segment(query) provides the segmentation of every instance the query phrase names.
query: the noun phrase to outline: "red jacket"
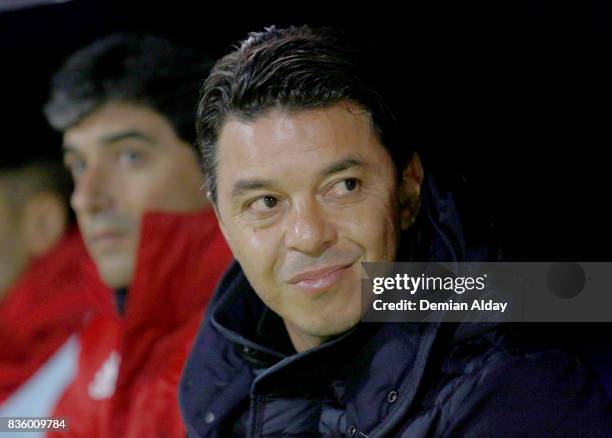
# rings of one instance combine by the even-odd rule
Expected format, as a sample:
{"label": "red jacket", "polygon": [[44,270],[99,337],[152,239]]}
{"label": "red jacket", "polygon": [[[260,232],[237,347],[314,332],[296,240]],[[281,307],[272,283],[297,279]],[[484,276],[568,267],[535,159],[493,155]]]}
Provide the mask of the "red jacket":
{"label": "red jacket", "polygon": [[86,313],[94,307],[90,297],[82,293],[84,281],[81,265],[87,253],[77,230],[72,230],[53,248],[43,256],[33,261],[21,277],[9,290],[7,295],[0,303],[0,404],[5,401],[40,368],[81,325]]}
{"label": "red jacket", "polygon": [[69,433],[57,433],[57,438],[80,437],[138,438],[145,437],[185,437],[185,431],[178,407],[178,381],[205,308],[217,282],[231,260],[231,254],[220,232],[212,210],[193,214],[149,214],[143,219],[137,265],[133,281],[128,292],[124,315],[119,316],[113,301],[104,298],[113,296],[114,292],[109,290],[101,294],[103,287],[95,275],[91,276],[89,292],[98,299],[98,312],[86,325],[81,334],[81,352],[77,377],[61,399],[53,414],[57,417],[67,417],[69,424]]}

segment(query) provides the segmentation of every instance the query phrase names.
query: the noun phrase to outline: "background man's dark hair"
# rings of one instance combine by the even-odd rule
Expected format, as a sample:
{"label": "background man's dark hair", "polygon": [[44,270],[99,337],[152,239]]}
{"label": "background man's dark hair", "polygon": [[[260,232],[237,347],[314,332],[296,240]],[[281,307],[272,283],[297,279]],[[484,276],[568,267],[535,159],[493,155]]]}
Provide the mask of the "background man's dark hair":
{"label": "background man's dark hair", "polygon": [[97,41],[73,54],[52,79],[50,100],[45,107],[45,113],[50,124],[59,131],[63,131],[78,123],[103,105],[110,102],[123,102],[143,105],[155,110],[168,119],[179,137],[190,144],[195,144],[194,119],[200,85],[208,73],[212,63],[198,52],[177,47],[163,38],[146,35],[116,34]]}
{"label": "background man's dark hair", "polygon": [[273,26],[258,33],[253,33],[234,51],[218,61],[204,84],[196,118],[199,145],[202,153],[212,199],[216,202],[216,144],[223,124],[229,116],[247,122],[275,107],[290,111],[330,107],[344,99],[356,103],[369,114],[373,129],[379,140],[389,151],[397,170],[401,171],[412,155],[405,131],[402,137],[388,104],[389,95],[384,95],[385,67],[374,59],[374,51],[352,45],[342,33],[329,29],[313,29],[307,26],[278,29]]}

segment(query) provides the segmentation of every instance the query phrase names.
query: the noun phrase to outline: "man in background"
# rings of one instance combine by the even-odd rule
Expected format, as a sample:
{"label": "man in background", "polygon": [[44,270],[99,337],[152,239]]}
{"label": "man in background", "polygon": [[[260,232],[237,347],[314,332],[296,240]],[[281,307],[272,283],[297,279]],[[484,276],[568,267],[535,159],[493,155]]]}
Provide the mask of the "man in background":
{"label": "man in background", "polygon": [[[0,171],[0,416],[47,416],[70,380],[76,367],[77,347],[75,339],[69,338],[80,326],[92,303],[83,292],[83,280],[80,267],[86,252],[78,232],[70,226],[68,200],[70,189],[69,177],[58,158],[38,156],[36,145],[32,144],[19,153],[12,149],[12,158],[6,149]],[[7,140],[16,140],[10,125],[4,135]],[[34,136],[28,138],[34,143]]]}
{"label": "man in background", "polygon": [[214,214],[201,190],[204,180],[195,146],[194,114],[200,83],[208,72],[209,64],[200,53],[180,49],[164,39],[151,36],[114,35],[96,42],[72,55],[52,80],[50,100],[44,109],[50,124],[63,134],[64,161],[72,175],[75,187],[71,200],[84,241],[93,262],[88,290],[98,301],[98,311],[81,332],[81,349],[78,375],[58,405],[53,415],[68,418],[70,423],[69,436],[90,437],[163,437],[185,436],[176,398],[179,376],[206,304],[216,282],[230,260],[230,254],[218,229]]}

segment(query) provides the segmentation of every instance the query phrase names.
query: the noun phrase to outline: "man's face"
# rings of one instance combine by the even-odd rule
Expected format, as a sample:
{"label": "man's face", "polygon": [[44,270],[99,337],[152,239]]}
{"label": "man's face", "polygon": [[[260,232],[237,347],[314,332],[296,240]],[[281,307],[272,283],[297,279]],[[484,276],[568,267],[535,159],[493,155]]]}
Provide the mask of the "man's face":
{"label": "man's face", "polygon": [[0,299],[7,290],[24,270],[28,262],[28,258],[23,239],[23,234],[19,222],[19,215],[10,201],[9,197],[7,184],[0,179],[0,282]]}
{"label": "man's face", "polygon": [[76,187],[70,202],[76,213],[81,233],[102,278],[109,287],[117,288],[129,286],[133,275],[138,241],[140,220],[143,213],[151,211],[192,211],[203,207],[206,202],[200,190],[203,180],[193,149],[176,135],[169,121],[156,112],[146,107],[121,103],[111,103],[102,107],[64,133],[65,162],[73,176]]}
{"label": "man's face", "polygon": [[218,191],[217,211],[222,229],[234,254],[254,289],[266,305],[282,317],[295,345],[295,338],[307,338],[317,344],[329,337],[346,331],[359,321],[361,312],[360,291],[361,261],[391,261],[395,258],[399,236],[397,192],[392,159],[373,134],[367,114],[343,103],[329,108],[290,113],[273,110],[247,124],[230,118],[224,125],[218,143],[217,187]]}

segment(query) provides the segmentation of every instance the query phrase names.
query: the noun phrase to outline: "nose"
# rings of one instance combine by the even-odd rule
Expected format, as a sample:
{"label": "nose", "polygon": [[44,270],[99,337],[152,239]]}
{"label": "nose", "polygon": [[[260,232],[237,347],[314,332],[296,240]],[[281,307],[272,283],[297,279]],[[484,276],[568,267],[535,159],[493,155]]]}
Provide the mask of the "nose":
{"label": "nose", "polygon": [[112,183],[102,165],[91,164],[76,177],[74,181],[74,190],[71,199],[71,204],[73,208],[78,214],[89,213],[95,213],[107,209],[112,204],[111,188]]}
{"label": "nose", "polygon": [[285,235],[285,245],[289,249],[295,250],[313,256],[318,256],[336,241],[337,237],[337,231],[335,226],[326,213],[324,209],[319,206],[315,199],[295,205],[289,215],[288,224]]}

